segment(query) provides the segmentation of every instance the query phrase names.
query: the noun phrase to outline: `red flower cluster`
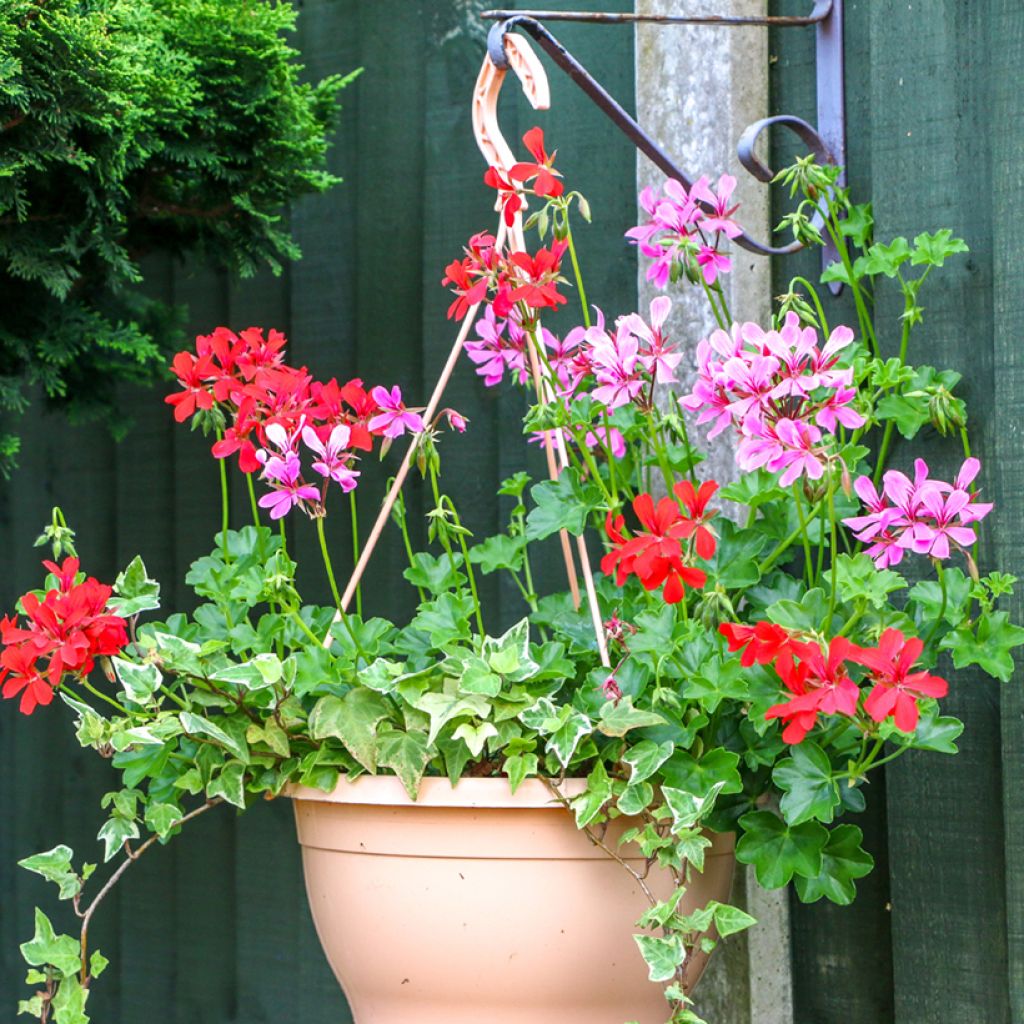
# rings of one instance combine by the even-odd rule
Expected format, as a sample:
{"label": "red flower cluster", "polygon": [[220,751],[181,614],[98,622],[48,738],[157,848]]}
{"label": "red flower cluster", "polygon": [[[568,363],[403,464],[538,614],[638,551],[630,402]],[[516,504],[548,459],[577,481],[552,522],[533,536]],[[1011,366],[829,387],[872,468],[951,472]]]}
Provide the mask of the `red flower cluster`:
{"label": "red flower cluster", "polygon": [[783,741],[792,744],[800,743],[815,725],[819,714],[856,716],[863,686],[850,677],[849,663],[869,670],[863,681],[872,687],[863,703],[863,712],[877,723],[892,717],[898,730],[912,733],[919,722],[919,698],[942,698],[948,693],[948,682],[925,671],[911,671],[925,646],[919,638],[909,638],[893,627],[884,632],[875,648],[863,648],[839,636],[831,640],[826,654],[817,641],[800,641],[799,635],[766,621],[752,625],[725,623],[718,628],[728,641],[730,652],[742,651],[741,665],[773,664],[786,689],[794,696],[768,709],[766,718],[784,721]]}
{"label": "red flower cluster", "polygon": [[491,304],[498,319],[507,317],[518,302],[532,310],[553,309],[568,300],[557,291],[563,280],[560,274],[561,262],[569,244],[564,240],[554,240],[549,248],[542,247],[533,255],[523,252],[507,252],[497,249],[495,236],[479,232],[470,239],[462,259],[453,261],[445,269],[442,285],[449,285],[456,297],[449,307],[448,318],[462,319],[473,305],[486,300],[492,294]]}
{"label": "red flower cluster", "polygon": [[19,602],[29,622],[23,628],[13,617],[0,618],[0,635],[4,648],[0,656],[0,680],[2,696],[9,699],[21,694],[19,708],[22,713],[31,714],[37,706],[50,704],[65,672],[81,677],[92,671],[97,657],[116,655],[128,642],[125,619],[105,610],[113,589],[90,576],[77,584],[79,559],[67,558],[61,566],[45,560],[42,564],[57,577],[58,587],[47,591],[41,601],[33,592],[25,594]]}
{"label": "red flower cluster", "polygon": [[280,331],[251,328],[239,334],[220,326],[212,334],[196,338],[195,352],[183,351],[175,356],[171,366],[183,390],[166,397],[165,401],[173,406],[176,421],[183,422],[198,410],[212,410],[217,404],[228,416],[228,426],[211,450],[218,459],[238,453],[240,470],[249,474],[260,470],[262,465],[255,452],[267,445],[266,426],[277,423],[291,436],[297,434],[303,426],[311,426],[325,442],[334,427],[343,424],[351,428],[349,447],[366,451],[372,450],[372,435],[383,432],[369,430],[369,422],[380,409],[359,378],[340,386],[334,378],[325,383],[316,382],[305,367],[295,368],[284,363],[286,338]]}
{"label": "red flower cluster", "polygon": [[708,559],[715,553],[716,537],[706,523],[716,514],[705,507],[719,485],[713,481],[706,481],[697,493],[689,482],[677,484],[673,491],[685,507],[685,515],[676,501],[669,497],[663,498],[655,505],[650,494],[640,494],[632,503],[634,512],[646,530],[631,537],[624,535],[625,517],[607,514],[605,531],[615,547],[602,559],[601,568],[606,575],[615,574],[617,584],[621,587],[629,575],[636,575],[646,590],[654,590],[664,582],[663,600],[670,604],[678,603],[685,595],[685,586],[699,590],[706,582],[706,573],[683,560],[693,555],[682,543],[691,539],[697,557]]}
{"label": "red flower cluster", "polygon": [[523,136],[523,143],[534,158],[534,162],[520,162],[512,166],[506,179],[497,167],[489,167],[484,176],[484,183],[498,191],[502,204],[506,223],[511,226],[517,213],[523,208],[521,196],[522,186],[532,178],[534,182],[531,192],[538,197],[559,197],[565,189],[558,179],[562,175],[553,169],[554,153],[549,155],[545,150],[543,130],[535,126]]}

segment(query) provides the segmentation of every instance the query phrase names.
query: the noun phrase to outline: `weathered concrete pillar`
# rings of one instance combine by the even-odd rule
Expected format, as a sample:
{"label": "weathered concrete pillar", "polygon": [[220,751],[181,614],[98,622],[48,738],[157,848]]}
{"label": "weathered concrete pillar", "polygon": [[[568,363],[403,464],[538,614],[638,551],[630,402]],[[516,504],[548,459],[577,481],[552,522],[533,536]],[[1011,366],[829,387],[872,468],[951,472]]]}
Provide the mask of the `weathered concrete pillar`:
{"label": "weathered concrete pillar", "polygon": [[[706,173],[714,183],[724,170],[738,178],[736,199],[742,204],[736,218],[757,238],[768,238],[770,229],[769,191],[742,170],[736,156],[736,142],[745,126],[768,113],[768,30],[755,27],[664,26],[640,24],[637,28],[637,120],[693,178]],[[787,893],[765,893],[745,870],[739,870],[733,899],[760,921],[756,929],[723,943],[696,995],[697,1010],[714,1024],[793,1024]],[[734,271],[722,281],[734,320],[767,322],[771,297],[769,261],[733,246]],[[674,305],[669,330],[688,353],[716,326],[702,290],[679,285],[670,292]],[[666,14],[716,14],[765,15],[767,0],[636,0],[636,12]],[[707,474],[722,482],[736,479],[737,473],[728,439],[722,434],[708,451]],[[638,153],[637,186],[660,185],[664,175]],[[644,312],[656,292],[640,267],[640,308]],[[694,377],[693,360],[684,358],[679,371],[685,391]]]}

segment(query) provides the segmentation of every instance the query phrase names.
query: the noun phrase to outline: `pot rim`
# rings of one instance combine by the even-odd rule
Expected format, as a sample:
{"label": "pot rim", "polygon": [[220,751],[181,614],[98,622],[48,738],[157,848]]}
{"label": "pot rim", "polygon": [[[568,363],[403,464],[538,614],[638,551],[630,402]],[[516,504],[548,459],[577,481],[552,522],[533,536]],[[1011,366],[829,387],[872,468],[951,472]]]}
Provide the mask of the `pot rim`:
{"label": "pot rim", "polygon": [[[327,803],[415,807],[516,808],[564,810],[544,781],[538,778],[526,778],[513,794],[507,777],[477,778],[461,778],[454,787],[446,777],[431,776],[422,778],[416,801],[411,799],[397,775],[362,775],[353,780],[343,775],[332,792],[296,785],[286,786],[282,795],[300,801]],[[586,789],[586,778],[569,778],[561,784],[562,795],[572,798]]]}

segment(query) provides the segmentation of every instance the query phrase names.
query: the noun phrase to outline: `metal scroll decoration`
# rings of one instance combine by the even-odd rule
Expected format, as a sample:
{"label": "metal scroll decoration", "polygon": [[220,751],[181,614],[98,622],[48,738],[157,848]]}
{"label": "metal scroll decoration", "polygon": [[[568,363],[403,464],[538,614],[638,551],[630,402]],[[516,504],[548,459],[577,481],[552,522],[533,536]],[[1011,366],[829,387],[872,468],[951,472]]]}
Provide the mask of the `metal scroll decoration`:
{"label": "metal scroll decoration", "polygon": [[[738,143],[738,158],[743,167],[759,181],[770,182],[775,174],[753,152],[758,138],[765,129],[776,125],[793,131],[808,147],[819,162],[845,166],[846,150],[843,34],[843,0],[817,0],[807,16],[775,16],[753,17],[625,14],[621,13],[495,10],[484,12],[482,18],[496,20],[488,36],[488,55],[497,69],[509,69],[510,59],[519,54],[514,47],[509,54],[508,40],[514,28],[529,34],[551,58],[630,141],[669,177],[677,179],[689,190],[695,179],[669,157],[636,121],[542,23],[555,21],[607,25],[646,23],[662,24],[697,24],[712,27],[758,25],[788,28],[813,26],[816,32],[817,88],[817,127],[796,116],[784,114],[757,120],[742,133]],[[788,255],[804,248],[799,241],[778,247],[753,238],[745,231],[734,240],[740,247],[761,255]],[[830,240],[822,252],[823,268],[838,260],[838,255]],[[842,286],[834,281],[829,287],[836,295]],[[845,172],[839,183],[845,184]]]}

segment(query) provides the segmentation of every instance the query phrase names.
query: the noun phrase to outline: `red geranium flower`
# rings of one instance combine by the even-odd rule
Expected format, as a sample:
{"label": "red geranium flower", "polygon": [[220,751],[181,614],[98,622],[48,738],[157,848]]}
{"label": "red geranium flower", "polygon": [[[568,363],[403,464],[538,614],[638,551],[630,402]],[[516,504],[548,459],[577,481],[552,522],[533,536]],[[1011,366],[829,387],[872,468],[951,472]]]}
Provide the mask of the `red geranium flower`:
{"label": "red geranium flower", "polygon": [[568,245],[567,240],[557,240],[552,242],[550,249],[541,247],[534,256],[524,252],[514,252],[508,257],[509,263],[511,292],[509,297],[512,302],[521,301],[534,309],[550,308],[555,309],[557,305],[566,303],[567,299],[558,293],[560,263]]}
{"label": "red geranium flower", "polygon": [[208,357],[197,357],[193,354],[183,350],[174,356],[171,367],[183,390],[165,397],[165,402],[174,406],[175,421],[184,422],[199,409],[208,411],[213,408],[214,398],[206,380],[214,374],[213,364]]}
{"label": "red geranium flower", "polygon": [[741,663],[742,667],[751,667],[754,663],[767,664],[775,661],[782,656],[791,659],[790,645],[793,641],[791,634],[782,627],[767,621],[761,621],[752,626],[738,623],[722,623],[719,627],[719,632],[727,639],[730,652],[742,650]]}
{"label": "red geranium flower", "polygon": [[556,179],[562,175],[551,167],[557,151],[549,155],[545,150],[543,129],[534,126],[523,137],[523,143],[534,158],[534,162],[521,162],[514,165],[508,174],[511,179],[524,182],[534,177],[533,192],[538,196],[556,197],[562,195],[564,188],[562,183]]}
{"label": "red geranium flower", "polygon": [[515,219],[515,215],[522,209],[523,203],[516,185],[502,176],[500,170],[494,166],[490,166],[484,175],[484,183],[497,190],[502,204],[505,221],[507,225],[511,226]]}
{"label": "red geranium flower", "polygon": [[707,510],[707,504],[718,488],[717,482],[709,480],[702,483],[698,491],[690,481],[681,481],[675,485],[674,492],[685,507],[689,515],[683,517],[684,529],[682,536],[686,538],[694,534],[696,539],[695,546],[697,555],[703,559],[710,559],[714,554],[716,547],[716,536],[713,530],[704,525],[717,514],[717,510]]}
{"label": "red geranium flower", "polygon": [[667,604],[677,603],[683,599],[686,585],[696,589],[704,586],[706,579],[705,573],[684,563],[681,536],[685,526],[678,506],[671,498],[662,498],[655,507],[650,494],[640,494],[633,502],[633,508],[641,523],[648,530],[628,539],[623,535],[624,517],[606,517],[606,532],[616,547],[602,558],[601,569],[607,575],[615,572],[617,585],[621,586],[629,575],[636,575],[646,590],[654,590],[664,582],[663,597]]}
{"label": "red geranium flower", "polygon": [[870,678],[875,684],[864,705],[865,709],[874,721],[881,722],[891,715],[898,729],[904,732],[913,732],[919,721],[918,699],[924,697],[941,698],[948,694],[948,682],[925,671],[910,672],[923,650],[923,642],[917,638],[907,638],[898,629],[890,628],[883,633],[876,648],[857,648],[850,659],[870,669]]}

